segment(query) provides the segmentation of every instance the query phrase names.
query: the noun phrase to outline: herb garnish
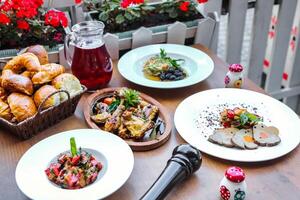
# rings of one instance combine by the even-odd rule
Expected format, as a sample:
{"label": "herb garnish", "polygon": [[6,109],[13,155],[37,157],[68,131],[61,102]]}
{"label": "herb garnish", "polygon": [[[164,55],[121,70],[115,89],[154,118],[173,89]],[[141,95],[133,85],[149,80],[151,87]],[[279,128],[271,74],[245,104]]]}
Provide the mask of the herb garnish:
{"label": "herb garnish", "polygon": [[70,140],[71,151],[72,157],[76,156],[77,154],[77,149],[75,139],[74,137],[71,137]]}
{"label": "herb garnish", "polygon": [[140,93],[135,90],[129,89],[125,89],[124,92],[124,104],[126,108],[133,107],[137,105],[140,101],[139,94]]}
{"label": "herb garnish", "polygon": [[164,49],[160,49],[160,53],[159,58],[160,58],[168,62],[175,68],[179,68],[180,66],[181,65],[177,62],[181,61],[184,61],[184,59],[172,59],[171,57],[167,56],[167,54],[165,50]]}

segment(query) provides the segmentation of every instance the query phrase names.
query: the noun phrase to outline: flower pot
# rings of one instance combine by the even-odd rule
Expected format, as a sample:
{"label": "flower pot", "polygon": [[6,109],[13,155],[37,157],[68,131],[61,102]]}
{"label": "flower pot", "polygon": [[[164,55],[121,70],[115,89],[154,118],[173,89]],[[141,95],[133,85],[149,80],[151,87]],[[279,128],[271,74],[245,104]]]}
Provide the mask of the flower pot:
{"label": "flower pot", "polygon": [[[122,52],[130,49],[135,48],[142,46],[151,44],[164,43],[185,44],[188,39],[190,44],[199,43],[205,44],[203,45],[210,47],[211,42],[216,22],[213,18],[208,17],[203,11],[203,5],[196,9],[199,11],[199,18],[187,21],[181,22],[177,21],[175,22],[151,26],[149,27],[142,27],[132,30],[125,31],[121,32],[111,33],[106,33],[104,37],[107,48],[113,60],[114,59],[118,59],[120,55],[120,51]],[[96,11],[89,11],[86,16],[86,20],[98,20],[99,13]],[[155,3],[154,5],[158,5],[161,3]]]}

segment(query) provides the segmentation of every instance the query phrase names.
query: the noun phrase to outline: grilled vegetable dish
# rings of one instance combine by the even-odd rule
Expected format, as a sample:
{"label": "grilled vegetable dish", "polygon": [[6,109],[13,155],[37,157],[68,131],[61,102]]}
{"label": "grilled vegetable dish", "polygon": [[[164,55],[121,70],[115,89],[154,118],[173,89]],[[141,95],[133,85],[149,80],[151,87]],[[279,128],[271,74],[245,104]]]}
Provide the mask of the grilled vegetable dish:
{"label": "grilled vegetable dish", "polygon": [[145,134],[149,132],[149,131],[153,133],[155,129],[163,123],[158,117],[158,113],[159,111],[158,107],[147,102],[142,99],[137,91],[131,89],[125,88],[121,88],[106,97],[100,98],[94,105],[91,112],[91,117],[92,121],[96,123],[100,128],[106,131],[111,132],[119,136],[124,139],[131,139],[140,140],[144,138]]}
{"label": "grilled vegetable dish", "polygon": [[75,140],[76,139],[72,138],[70,140],[71,148],[71,152],[63,153],[57,158],[57,162],[51,163],[49,167],[45,171],[45,172],[49,180],[62,188],[69,189],[79,189],[91,184],[96,180],[99,173],[102,168],[102,164],[96,160],[94,156],[80,148],[78,152],[77,150]]}
{"label": "grilled vegetable dish", "polygon": [[231,128],[245,129],[250,128],[257,124],[258,122],[262,121],[262,119],[259,115],[248,112],[245,108],[239,108],[237,107],[233,109],[224,109],[224,111],[220,113],[221,119],[221,124],[226,128],[233,127]]}
{"label": "grilled vegetable dish", "polygon": [[185,61],[182,59],[174,59],[168,56],[164,49],[160,49],[160,54],[150,58],[150,59],[146,61],[143,67],[143,71],[146,77],[152,80],[169,81],[175,81],[184,79],[187,75],[186,73],[181,67],[179,63]]}

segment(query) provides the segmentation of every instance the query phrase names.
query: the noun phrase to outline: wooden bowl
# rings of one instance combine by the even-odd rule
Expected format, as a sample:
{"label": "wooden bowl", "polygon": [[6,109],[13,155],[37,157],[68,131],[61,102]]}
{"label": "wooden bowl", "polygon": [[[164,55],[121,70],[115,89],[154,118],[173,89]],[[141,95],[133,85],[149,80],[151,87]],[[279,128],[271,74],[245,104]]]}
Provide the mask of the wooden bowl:
{"label": "wooden bowl", "polygon": [[[156,139],[147,141],[137,141],[130,139],[125,139],[125,140],[130,147],[135,151],[145,151],[157,148],[163,144],[169,139],[172,128],[171,127],[171,121],[167,111],[164,106],[163,106],[157,101],[151,97],[145,94],[141,93],[140,92],[140,97],[144,100],[158,107],[159,109],[159,115],[158,115],[164,122],[165,126],[165,130],[163,134],[158,134]],[[87,123],[90,128],[97,129],[101,129],[98,125],[91,120],[91,115],[93,106],[97,100],[98,102],[99,98],[101,98],[105,97],[105,95],[109,96],[109,94],[111,94],[116,90],[121,88],[108,88],[97,91],[89,96],[86,101],[84,107],[84,116]]]}

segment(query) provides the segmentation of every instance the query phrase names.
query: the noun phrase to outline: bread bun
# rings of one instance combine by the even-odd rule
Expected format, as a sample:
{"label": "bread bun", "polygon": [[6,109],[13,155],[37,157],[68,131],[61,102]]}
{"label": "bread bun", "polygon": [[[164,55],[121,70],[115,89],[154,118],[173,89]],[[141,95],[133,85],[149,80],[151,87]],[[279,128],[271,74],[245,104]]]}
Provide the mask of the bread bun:
{"label": "bread bun", "polygon": [[[46,98],[51,94],[57,91],[53,86],[49,85],[45,85],[43,86],[35,92],[34,97],[34,101],[37,107],[39,107]],[[43,109],[46,109],[50,107],[58,105],[60,102],[60,97],[59,93],[57,93],[50,97],[46,101],[43,106]]]}
{"label": "bread bun", "polygon": [[13,118],[13,116],[10,109],[9,105],[0,99],[0,118],[3,118],[9,121]]}
{"label": "bread bun", "polygon": [[0,87],[0,100],[4,101],[5,102],[7,98],[7,94],[5,90],[3,89],[5,88]]}
{"label": "bread bun", "polygon": [[32,78],[32,80],[33,84],[37,85],[38,84],[43,84],[49,82],[50,82],[57,76],[63,73],[64,73],[65,69],[62,65],[57,64],[53,63],[49,63],[51,64],[42,65],[41,67],[41,71],[35,74]]}
{"label": "bread bun", "polygon": [[48,54],[48,53],[44,47],[45,46],[39,45],[35,45],[31,46],[27,48],[26,48],[25,52],[33,53],[33,54],[37,56],[40,63],[42,65],[49,63]]}
{"label": "bread bun", "polygon": [[20,92],[28,95],[32,95],[33,93],[33,85],[31,80],[27,77],[21,75],[15,74],[10,70],[4,70],[2,76],[2,87],[6,90],[7,90],[11,92]]}
{"label": "bread bun", "polygon": [[24,67],[27,71],[36,72],[41,70],[41,66],[39,62],[39,60],[37,56],[31,53],[26,53],[16,56],[8,62],[7,63],[3,68],[4,70],[9,69],[16,73],[20,73],[23,71]]}
{"label": "bread bun", "polygon": [[[53,78],[52,84],[56,89],[60,90],[64,90],[68,91],[71,97],[75,96],[81,92],[83,90],[79,81],[74,75],[67,73],[63,73],[55,78],[54,80]],[[60,94],[61,97],[61,101],[63,101],[67,99],[67,95],[63,93]]]}
{"label": "bread bun", "polygon": [[11,111],[14,116],[18,122],[21,122],[33,116],[37,113],[37,109],[35,105],[33,99],[28,96],[23,94],[17,93],[13,93],[8,96],[8,103]]}
{"label": "bread bun", "polygon": [[31,79],[34,75],[36,72],[24,71],[24,72],[19,75],[21,75],[27,77]]}

